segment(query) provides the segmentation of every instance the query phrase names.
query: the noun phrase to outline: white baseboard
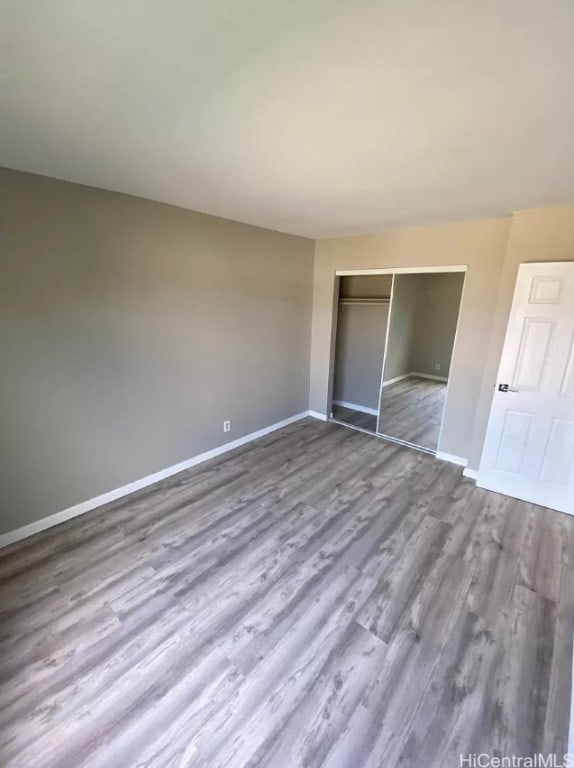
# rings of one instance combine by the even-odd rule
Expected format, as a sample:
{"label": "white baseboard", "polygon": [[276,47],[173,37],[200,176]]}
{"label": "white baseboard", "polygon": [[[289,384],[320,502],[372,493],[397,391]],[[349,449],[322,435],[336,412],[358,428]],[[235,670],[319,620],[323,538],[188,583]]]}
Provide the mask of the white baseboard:
{"label": "white baseboard", "polygon": [[444,383],[448,382],[448,378],[446,377],[417,372],[412,371],[390,379],[383,382],[382,386],[385,387],[411,377],[416,376],[416,377],[439,381]]}
{"label": "white baseboard", "polygon": [[441,451],[437,451],[436,456],[437,459],[445,461],[464,467],[463,472],[463,476],[467,477],[470,479],[476,480],[478,476],[478,471],[467,467],[468,460],[466,458],[445,452]]}
{"label": "white baseboard", "polygon": [[[121,487],[105,493],[43,518],[13,531],[0,535],[0,548],[4,547],[47,529],[151,485],[157,482],[216,457],[289,425],[311,415],[315,412],[305,411],[203,453],[147,476]],[[324,418],[320,414],[315,418]]]}
{"label": "white baseboard", "polygon": [[410,373],[406,373],[399,376],[383,381],[382,386],[385,387],[391,385],[407,378],[411,375]]}
{"label": "white baseboard", "polygon": [[467,463],[467,459],[456,455],[441,451],[436,451],[436,458],[440,460],[446,461],[460,466],[466,467]]}
{"label": "white baseboard", "polygon": [[333,403],[353,410],[377,416],[379,411],[376,409],[361,405],[352,403],[346,401],[334,400]]}
{"label": "white baseboard", "polygon": [[305,415],[307,415],[313,418],[323,421],[328,421],[328,419],[327,415],[317,411],[313,410],[309,410]]}
{"label": "white baseboard", "polygon": [[448,382],[448,378],[446,377],[424,373],[416,372],[411,372],[408,376],[415,376],[421,378],[443,382],[445,383]]}

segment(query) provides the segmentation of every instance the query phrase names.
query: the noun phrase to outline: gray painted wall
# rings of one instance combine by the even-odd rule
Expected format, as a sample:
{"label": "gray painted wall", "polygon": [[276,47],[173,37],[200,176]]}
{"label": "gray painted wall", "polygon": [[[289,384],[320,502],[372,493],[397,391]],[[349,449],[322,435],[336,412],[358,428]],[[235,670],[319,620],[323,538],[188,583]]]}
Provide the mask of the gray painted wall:
{"label": "gray painted wall", "polygon": [[[400,274],[395,276],[384,381],[413,372],[435,375],[448,378],[464,280],[464,273],[438,273],[434,274]],[[440,369],[434,368],[438,362]]]}
{"label": "gray painted wall", "polygon": [[388,381],[408,373],[412,370],[410,364],[413,335],[415,326],[418,296],[418,283],[417,276],[405,275],[396,275],[394,280],[392,304],[389,324],[388,343],[385,360],[384,381]]}
{"label": "gray painted wall", "polygon": [[385,336],[389,305],[343,305],[339,306],[335,363],[334,400],[346,402],[374,409],[378,408],[380,384],[384,352]]}
{"label": "gray painted wall", "polygon": [[[308,409],[313,242],[136,198],[0,168],[0,352],[2,363],[0,382],[0,534],[130,482],[283,419]],[[224,436],[221,422],[232,419],[232,431]]]}
{"label": "gray painted wall", "polygon": [[[438,273],[417,276],[417,306],[413,331],[409,364],[411,371],[449,378],[449,374],[464,279],[464,273]],[[440,369],[436,371],[435,364],[440,364]]]}

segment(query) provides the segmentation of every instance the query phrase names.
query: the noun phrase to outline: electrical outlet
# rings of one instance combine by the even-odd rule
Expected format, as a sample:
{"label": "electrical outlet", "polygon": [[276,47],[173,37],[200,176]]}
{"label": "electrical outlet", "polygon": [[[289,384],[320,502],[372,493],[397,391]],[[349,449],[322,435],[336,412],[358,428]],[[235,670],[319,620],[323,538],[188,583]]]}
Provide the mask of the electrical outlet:
{"label": "electrical outlet", "polygon": [[225,432],[229,432],[231,429],[231,421],[229,420],[225,420],[223,423],[223,431]]}
{"label": "electrical outlet", "polygon": [[435,370],[440,370],[440,365],[439,363],[435,363]]}

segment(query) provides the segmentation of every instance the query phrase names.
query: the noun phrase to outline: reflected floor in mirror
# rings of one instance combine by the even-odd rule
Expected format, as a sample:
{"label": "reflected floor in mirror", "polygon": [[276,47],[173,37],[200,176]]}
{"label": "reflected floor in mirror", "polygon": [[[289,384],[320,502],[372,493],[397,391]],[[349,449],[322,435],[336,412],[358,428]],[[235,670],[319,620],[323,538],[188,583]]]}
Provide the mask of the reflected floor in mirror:
{"label": "reflected floor in mirror", "polygon": [[437,448],[447,388],[447,383],[417,376],[410,376],[395,383],[384,387],[382,393],[382,404],[379,428],[380,433],[433,450]]}
{"label": "reflected floor in mirror", "polygon": [[333,404],[332,414],[332,418],[337,421],[352,426],[357,427],[375,434],[377,425],[377,415],[367,413],[338,404]]}

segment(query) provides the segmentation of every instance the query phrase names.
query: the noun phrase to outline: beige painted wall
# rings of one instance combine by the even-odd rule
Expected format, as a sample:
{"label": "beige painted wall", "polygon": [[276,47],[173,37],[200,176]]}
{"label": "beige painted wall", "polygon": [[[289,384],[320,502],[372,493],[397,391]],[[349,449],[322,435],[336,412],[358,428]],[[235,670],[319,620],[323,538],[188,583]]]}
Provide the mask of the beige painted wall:
{"label": "beige painted wall", "polygon": [[497,288],[503,268],[505,251],[510,229],[511,217],[396,230],[377,235],[317,241],[315,251],[310,406],[313,410],[326,413],[330,395],[329,362],[332,337],[335,270],[448,265],[469,265],[462,302],[458,339],[452,366],[441,450],[464,457],[469,455],[489,342],[497,303]]}
{"label": "beige painted wall", "polygon": [[[0,169],[0,417],[0,534],[130,482],[283,419],[308,409],[313,242],[144,200],[31,175]],[[233,430],[224,436],[221,422],[230,417]]]}
{"label": "beige painted wall", "polygon": [[341,278],[339,291],[340,297],[356,297],[369,298],[390,297],[392,282],[392,275],[359,275],[357,276],[345,276]]}

